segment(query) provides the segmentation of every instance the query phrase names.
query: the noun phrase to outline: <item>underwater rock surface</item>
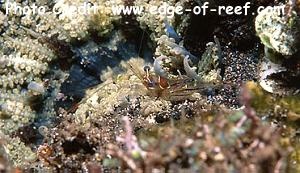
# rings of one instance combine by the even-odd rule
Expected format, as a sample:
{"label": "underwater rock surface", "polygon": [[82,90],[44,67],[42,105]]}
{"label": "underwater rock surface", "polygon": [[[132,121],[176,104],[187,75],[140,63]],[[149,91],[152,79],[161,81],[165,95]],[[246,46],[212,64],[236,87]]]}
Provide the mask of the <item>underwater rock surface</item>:
{"label": "underwater rock surface", "polygon": [[[219,15],[210,12],[205,16],[198,16],[188,13],[169,18],[164,15],[155,15],[148,13],[137,15],[113,15],[110,9],[111,5],[137,5],[147,7],[165,4],[187,8],[202,4],[207,1],[186,1],[142,0],[126,1],[114,0],[104,1],[92,0],[87,2],[92,5],[98,5],[104,9],[104,13],[80,15],[54,15],[51,11],[54,6],[67,7],[81,5],[85,0],[60,0],[56,1],[18,1],[17,5],[25,6],[35,3],[46,7],[45,15],[33,14],[20,15],[11,13],[5,16],[5,6],[0,6],[0,171],[39,172],[131,172],[184,172],[299,172],[299,102],[299,28],[300,0],[293,0],[286,2],[278,1],[252,0],[251,12],[256,10],[259,5],[286,6],[287,15],[279,15],[266,10],[256,16]],[[244,5],[239,1],[217,1],[211,0],[212,7],[223,5]]]}

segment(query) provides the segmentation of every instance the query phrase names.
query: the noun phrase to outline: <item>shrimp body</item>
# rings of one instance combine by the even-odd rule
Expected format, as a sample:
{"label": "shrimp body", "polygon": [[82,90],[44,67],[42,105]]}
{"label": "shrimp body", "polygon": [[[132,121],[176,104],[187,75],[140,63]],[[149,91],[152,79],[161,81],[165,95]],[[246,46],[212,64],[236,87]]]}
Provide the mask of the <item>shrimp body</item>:
{"label": "shrimp body", "polygon": [[175,101],[176,101],[191,99],[195,100],[191,97],[195,92],[199,92],[205,85],[202,85],[201,87],[193,85],[195,84],[193,80],[187,76],[183,76],[174,78],[167,78],[159,75],[151,71],[149,66],[144,67],[144,74],[141,69],[140,71],[138,68],[134,68],[132,64],[128,63],[130,67],[130,68],[133,72],[141,81],[143,85],[147,88],[148,94],[149,95],[154,97],[158,97],[166,100]]}

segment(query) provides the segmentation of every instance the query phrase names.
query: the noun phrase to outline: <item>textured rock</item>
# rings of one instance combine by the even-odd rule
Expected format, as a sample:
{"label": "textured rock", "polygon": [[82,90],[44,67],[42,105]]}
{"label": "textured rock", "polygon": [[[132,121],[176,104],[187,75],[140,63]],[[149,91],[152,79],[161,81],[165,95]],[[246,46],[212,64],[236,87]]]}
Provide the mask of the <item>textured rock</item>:
{"label": "textured rock", "polygon": [[[263,44],[267,47],[274,50],[283,55],[292,55],[298,50],[297,45],[299,42],[298,38],[299,26],[298,22],[299,18],[294,10],[287,14],[283,15],[277,8],[268,7],[261,12],[256,18],[255,23],[255,27],[257,34],[260,38]],[[286,8],[286,6],[280,6],[278,7]]]}

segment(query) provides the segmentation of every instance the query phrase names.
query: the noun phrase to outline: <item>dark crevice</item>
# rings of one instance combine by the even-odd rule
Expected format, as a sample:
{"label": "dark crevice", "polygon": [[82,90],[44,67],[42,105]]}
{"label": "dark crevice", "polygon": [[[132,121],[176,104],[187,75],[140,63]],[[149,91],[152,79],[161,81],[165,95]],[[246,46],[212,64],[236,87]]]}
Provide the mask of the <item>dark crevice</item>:
{"label": "dark crevice", "polygon": [[96,152],[93,149],[94,147],[86,141],[85,137],[83,136],[77,136],[76,138],[72,140],[68,140],[63,143],[62,146],[63,149],[65,154],[68,155],[80,153],[80,152],[86,154],[93,154]]}

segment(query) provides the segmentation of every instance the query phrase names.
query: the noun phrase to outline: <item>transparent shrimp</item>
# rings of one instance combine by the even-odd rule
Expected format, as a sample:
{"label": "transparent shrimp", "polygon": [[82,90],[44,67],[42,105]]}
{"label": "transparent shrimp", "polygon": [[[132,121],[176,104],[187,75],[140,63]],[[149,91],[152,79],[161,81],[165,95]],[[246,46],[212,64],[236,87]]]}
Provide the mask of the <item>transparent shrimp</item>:
{"label": "transparent shrimp", "polygon": [[196,99],[192,96],[194,93],[198,93],[202,91],[204,91],[202,90],[208,87],[208,86],[209,85],[201,83],[196,83],[193,79],[186,76],[181,75],[180,77],[172,78],[168,78],[161,76],[158,75],[151,71],[151,67],[147,66],[145,66],[143,71],[138,68],[139,67],[134,67],[131,63],[127,62],[128,65],[132,72],[140,79],[142,83],[147,89],[150,96],[159,97],[166,100],[175,101],[191,100],[195,100]]}

